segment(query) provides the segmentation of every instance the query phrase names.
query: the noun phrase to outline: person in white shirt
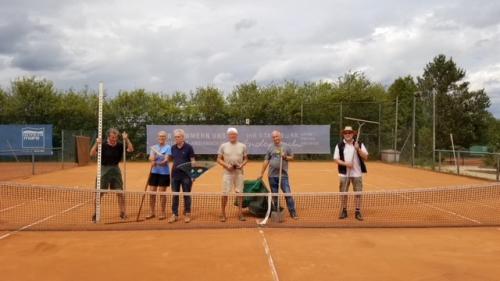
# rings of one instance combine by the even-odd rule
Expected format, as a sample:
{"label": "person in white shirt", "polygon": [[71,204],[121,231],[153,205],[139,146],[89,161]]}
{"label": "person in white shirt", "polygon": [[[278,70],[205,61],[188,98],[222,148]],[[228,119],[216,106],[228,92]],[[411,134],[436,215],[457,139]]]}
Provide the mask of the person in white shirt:
{"label": "person in white shirt", "polygon": [[[368,152],[364,144],[357,141],[356,138],[357,132],[353,130],[351,126],[346,126],[342,132],[343,138],[336,146],[334,153],[334,159],[338,165],[338,171],[340,179],[339,188],[340,192],[348,192],[350,183],[352,183],[354,192],[361,192],[363,188],[362,178],[362,174],[367,172],[365,162],[368,158]],[[362,222],[363,218],[361,211],[361,195],[355,195],[355,218]],[[343,219],[347,218],[347,195],[342,195],[341,202],[341,209],[339,219]]]}
{"label": "person in white shirt", "polygon": [[[226,213],[226,208],[229,192],[234,189],[236,193],[243,193],[244,185],[244,174],[243,167],[248,163],[247,149],[246,145],[238,141],[238,132],[236,128],[229,128],[227,131],[228,141],[220,145],[218,152],[217,163],[224,168],[223,181],[223,194],[221,204],[221,212],[220,221],[225,222],[227,218]],[[245,221],[246,219],[242,212],[243,197],[238,195],[239,219],[241,221]]]}

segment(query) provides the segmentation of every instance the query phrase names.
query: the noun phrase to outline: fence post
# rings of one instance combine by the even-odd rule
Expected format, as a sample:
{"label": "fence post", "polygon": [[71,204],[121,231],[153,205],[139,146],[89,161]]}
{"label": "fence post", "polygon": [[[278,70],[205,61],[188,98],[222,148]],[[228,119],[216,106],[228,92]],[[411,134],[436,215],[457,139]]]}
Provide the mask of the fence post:
{"label": "fence post", "polygon": [[496,181],[499,181],[500,179],[500,156],[497,156],[496,159]]}
{"label": "fence post", "polygon": [[35,153],[33,149],[32,151],[32,156],[31,154],[32,158],[31,156],[32,160],[32,175],[35,175]]}
{"label": "fence post", "polygon": [[64,169],[64,130],[61,130],[61,168]]}
{"label": "fence post", "polygon": [[441,172],[441,151],[438,151],[438,171]]}
{"label": "fence post", "polygon": [[379,103],[379,110],[378,123],[379,121],[378,128],[378,154],[381,155],[381,127],[382,119],[381,121],[382,109],[382,105],[383,104]]}

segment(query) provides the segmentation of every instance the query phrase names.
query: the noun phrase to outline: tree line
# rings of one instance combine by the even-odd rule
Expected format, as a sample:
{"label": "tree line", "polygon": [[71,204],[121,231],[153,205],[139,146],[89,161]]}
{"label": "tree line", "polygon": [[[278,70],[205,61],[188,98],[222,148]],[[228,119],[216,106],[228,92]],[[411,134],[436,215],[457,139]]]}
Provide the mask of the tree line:
{"label": "tree line", "polygon": [[[368,120],[381,121],[380,128],[373,128],[367,131],[367,136],[379,134],[384,148],[401,147],[408,141],[413,119],[413,103],[415,99],[417,149],[423,153],[431,153],[432,123],[432,102],[435,97],[436,111],[436,143],[438,149],[450,149],[450,133],[454,134],[455,144],[466,149],[472,145],[488,145],[491,151],[497,151],[500,145],[499,122],[488,111],[490,100],[484,89],[474,91],[469,89],[469,82],[465,81],[466,71],[458,66],[453,59],[439,54],[426,65],[421,76],[413,77],[409,75],[399,77],[388,87],[372,81],[362,72],[348,72],[334,81],[299,82],[289,81],[260,85],[254,81],[239,84],[228,94],[213,86],[200,87],[192,91],[167,93],[149,91],[145,89],[123,90],[114,96],[106,95],[104,106],[104,126],[127,131],[139,146],[138,150],[145,150],[146,124],[244,124],[247,118],[253,124],[331,124],[334,137],[347,122],[341,116],[351,116]],[[11,82],[10,87],[0,89],[0,124],[30,124],[34,123],[53,124],[57,143],[59,130],[71,130],[97,131],[97,91],[88,88],[63,90],[57,89],[53,82],[46,79],[34,77],[19,77]],[[398,111],[396,127],[396,99]]]}

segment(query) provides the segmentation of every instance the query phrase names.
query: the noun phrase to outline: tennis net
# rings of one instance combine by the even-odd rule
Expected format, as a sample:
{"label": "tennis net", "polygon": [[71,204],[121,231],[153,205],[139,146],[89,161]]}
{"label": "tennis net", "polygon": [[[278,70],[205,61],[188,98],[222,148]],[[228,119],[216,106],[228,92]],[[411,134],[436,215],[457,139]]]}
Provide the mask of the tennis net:
{"label": "tennis net", "polygon": [[[157,218],[145,219],[149,212],[150,195],[159,194],[166,196],[167,218],[172,215],[171,209],[173,197],[179,193],[123,192],[109,191],[101,198],[101,220],[97,223],[92,222],[92,216],[95,210],[96,190],[11,183],[2,182],[0,186],[0,230],[5,231],[28,230],[140,230],[194,228],[225,228],[258,227],[264,218],[252,215],[250,207],[243,209],[247,221],[239,221],[238,216],[238,207],[235,206],[236,196],[244,196],[248,202],[258,201],[267,206],[268,194],[230,194],[227,209],[227,221],[222,223],[219,219],[222,193],[192,193],[191,223],[185,223],[182,218],[183,200],[181,193],[179,210],[180,216],[179,221],[172,223]],[[290,217],[286,211],[285,194],[279,194],[279,201],[285,215],[283,222],[269,218],[265,227],[437,227],[460,226],[500,226],[500,184],[483,184],[483,185],[384,191],[371,191],[360,193],[295,193],[287,195],[293,196],[299,218],[295,220]],[[363,221],[356,220],[354,216],[355,196],[361,196],[361,210],[364,217]],[[121,219],[117,194],[124,194],[128,218]],[[338,219],[343,197],[347,197],[348,218]],[[136,219],[144,195],[144,205],[138,221]],[[160,211],[160,201],[158,197],[156,210]]]}

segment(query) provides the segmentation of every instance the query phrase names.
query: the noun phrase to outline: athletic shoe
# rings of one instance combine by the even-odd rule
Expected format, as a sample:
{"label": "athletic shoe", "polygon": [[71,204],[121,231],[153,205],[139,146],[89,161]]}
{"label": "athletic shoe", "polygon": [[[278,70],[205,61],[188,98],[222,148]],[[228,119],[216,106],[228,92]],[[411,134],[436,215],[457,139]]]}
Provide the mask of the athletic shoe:
{"label": "athletic shoe", "polygon": [[220,222],[226,222],[227,218],[223,215],[222,214],[219,218]]}
{"label": "athletic shoe", "polygon": [[358,221],[362,221],[364,220],[362,215],[360,211],[358,210],[356,211],[355,212],[355,217]]}
{"label": "athletic shoe", "polygon": [[155,218],[155,215],[154,214],[151,214],[147,216],[146,217],[145,219],[149,220],[147,219],[151,219]]}
{"label": "athletic shoe", "polygon": [[126,213],[124,212],[120,212],[120,217],[122,220],[126,220],[128,217]]}
{"label": "athletic shoe", "polygon": [[293,212],[295,213],[291,213],[291,215],[290,215],[292,219],[297,220],[300,218],[298,217],[297,213]]}
{"label": "athletic shoe", "polygon": [[190,214],[185,214],[184,217],[184,221],[185,223],[189,223],[191,221]]}
{"label": "athletic shoe", "polygon": [[239,218],[240,221],[246,221],[246,219],[244,215],[240,215]]}
{"label": "athletic shoe", "polygon": [[174,215],[172,215],[168,221],[168,223],[173,223],[177,221],[178,220],[178,216]]}
{"label": "athletic shoe", "polygon": [[346,208],[343,208],[339,216],[339,219],[344,219],[348,217]]}

